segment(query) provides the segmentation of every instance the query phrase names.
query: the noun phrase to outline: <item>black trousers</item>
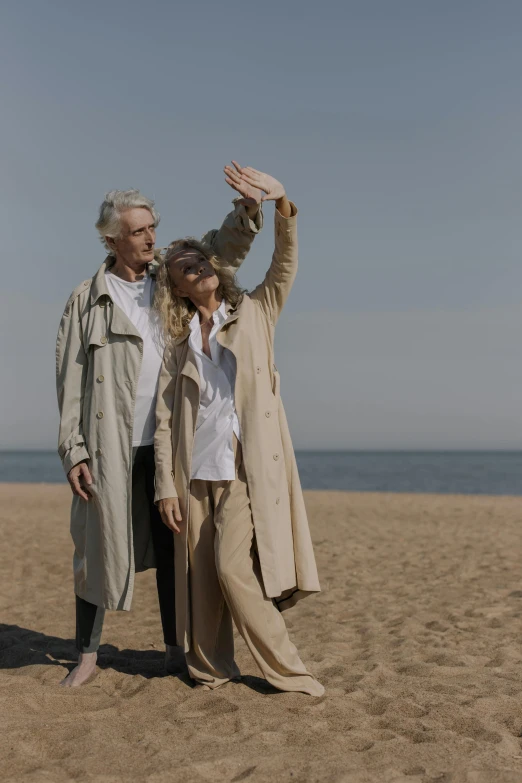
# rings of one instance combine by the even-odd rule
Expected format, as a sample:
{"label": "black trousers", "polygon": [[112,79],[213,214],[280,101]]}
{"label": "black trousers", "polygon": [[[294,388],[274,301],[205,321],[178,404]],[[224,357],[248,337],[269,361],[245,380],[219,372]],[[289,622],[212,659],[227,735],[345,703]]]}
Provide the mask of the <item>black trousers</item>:
{"label": "black trousers", "polygon": [[[164,525],[154,500],[155,487],[154,480],[155,473],[154,454],[154,446],[138,446],[134,455],[132,481],[133,487],[138,484],[142,484],[145,476],[145,489],[150,514],[151,534],[156,563],[156,577],[161,619],[165,644],[176,646],[175,594],[174,571],[174,534]],[[76,596],[76,645],[80,652],[95,652],[99,647],[102,633],[105,610]],[[139,519],[133,519],[133,526],[139,525]]]}

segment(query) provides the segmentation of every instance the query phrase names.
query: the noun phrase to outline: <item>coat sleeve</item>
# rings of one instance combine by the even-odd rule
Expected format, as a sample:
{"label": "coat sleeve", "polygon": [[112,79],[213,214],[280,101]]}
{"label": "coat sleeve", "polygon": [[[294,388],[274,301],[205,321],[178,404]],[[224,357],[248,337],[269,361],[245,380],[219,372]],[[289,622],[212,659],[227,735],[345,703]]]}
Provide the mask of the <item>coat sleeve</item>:
{"label": "coat sleeve", "polygon": [[58,450],[66,475],[77,464],[90,458],[83,430],[83,404],[88,365],[88,358],[85,352],[82,339],[80,313],[80,298],[73,292],[62,317],[58,332],[56,347],[56,382],[60,420],[58,444]]}
{"label": "coat sleeve", "polygon": [[288,297],[297,273],[298,261],[297,218],[297,209],[292,202],[292,215],[288,218],[283,217],[276,208],[275,213],[275,247],[271,264],[262,283],[257,286],[249,295],[262,309],[271,323],[275,325]]}
{"label": "coat sleeve", "polygon": [[263,228],[263,215],[261,205],[253,218],[249,217],[245,207],[237,198],[234,202],[234,210],[227,215],[220,229],[214,229],[206,233],[202,239],[204,243],[210,245],[213,251],[224,263],[237,270],[245,259],[258,232]]}
{"label": "coat sleeve", "polygon": [[172,420],[177,374],[177,363],[174,343],[170,343],[165,349],[162,366],[159,378],[156,408],[156,429],[154,438],[155,460],[156,471],[155,476],[155,502],[165,498],[178,497],[175,487],[173,464],[172,431]]}

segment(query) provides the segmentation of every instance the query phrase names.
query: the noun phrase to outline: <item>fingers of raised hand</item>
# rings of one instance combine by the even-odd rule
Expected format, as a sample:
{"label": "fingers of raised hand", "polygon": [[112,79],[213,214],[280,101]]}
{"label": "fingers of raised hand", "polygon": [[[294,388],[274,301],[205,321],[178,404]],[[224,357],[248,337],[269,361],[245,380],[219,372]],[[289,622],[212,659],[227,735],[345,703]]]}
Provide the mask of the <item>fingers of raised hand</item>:
{"label": "fingers of raised hand", "polygon": [[[261,199],[261,190],[263,190],[262,184],[258,181],[259,179],[254,175],[244,176],[245,169],[240,169],[239,165],[234,161],[237,170],[232,169],[229,165],[224,166],[225,180],[228,185],[237,191],[245,198],[251,198],[258,204]],[[237,171],[241,171],[240,175]]]}
{"label": "fingers of raised hand", "polygon": [[246,174],[244,169],[242,175],[242,180],[248,184],[252,187],[266,191],[266,187],[264,187],[264,184],[261,178],[255,175]]}
{"label": "fingers of raised hand", "polygon": [[234,183],[231,181],[227,183],[242,197],[245,198],[250,195],[251,188],[246,183],[242,182],[238,183]]}
{"label": "fingers of raised hand", "polygon": [[230,185],[233,189],[237,190],[239,186],[239,184],[235,182],[235,181],[228,177],[225,177],[225,179],[226,183]]}
{"label": "fingers of raised hand", "polygon": [[242,168],[241,176],[245,179],[250,179],[259,182],[266,178],[267,176],[249,167]]}
{"label": "fingers of raised hand", "polygon": [[241,175],[237,173],[234,169],[227,165],[227,166],[224,167],[224,171],[225,175],[229,177],[231,179],[236,182],[241,182]]}
{"label": "fingers of raised hand", "polygon": [[242,168],[238,162],[233,160],[231,161],[236,170],[241,174],[242,170]]}
{"label": "fingers of raised hand", "polygon": [[243,167],[242,172],[243,173],[247,173],[250,175],[266,176],[266,175],[252,167],[247,166],[249,167]]}
{"label": "fingers of raised hand", "polygon": [[229,167],[225,167],[224,171],[225,173],[225,180],[229,186],[236,190],[242,195],[246,195],[249,189],[248,184],[242,179],[240,175]]}

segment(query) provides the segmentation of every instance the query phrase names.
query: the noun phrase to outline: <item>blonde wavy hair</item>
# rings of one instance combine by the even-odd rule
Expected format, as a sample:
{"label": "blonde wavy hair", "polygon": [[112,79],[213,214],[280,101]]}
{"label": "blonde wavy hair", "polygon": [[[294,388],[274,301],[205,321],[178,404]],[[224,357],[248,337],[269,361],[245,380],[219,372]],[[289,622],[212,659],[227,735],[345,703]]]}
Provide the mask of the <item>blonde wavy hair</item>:
{"label": "blonde wavy hair", "polygon": [[187,237],[174,241],[169,245],[157,271],[154,301],[154,308],[158,312],[166,339],[178,338],[185,330],[197,309],[188,297],[179,297],[174,292],[174,287],[169,274],[169,263],[179,252],[192,249],[198,252],[209,261],[215,271],[219,281],[217,293],[235,308],[242,300],[245,290],[240,288],[236,279],[235,272],[229,266],[225,266],[208,245],[191,237]]}

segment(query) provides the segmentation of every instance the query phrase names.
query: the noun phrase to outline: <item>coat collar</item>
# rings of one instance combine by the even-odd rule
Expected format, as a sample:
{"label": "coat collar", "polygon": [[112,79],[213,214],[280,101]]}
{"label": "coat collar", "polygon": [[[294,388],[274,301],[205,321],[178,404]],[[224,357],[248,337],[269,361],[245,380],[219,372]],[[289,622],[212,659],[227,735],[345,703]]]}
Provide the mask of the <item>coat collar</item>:
{"label": "coat collar", "polygon": [[[237,319],[239,315],[239,306],[235,308],[227,301],[225,305],[226,319],[222,325],[222,329],[228,326],[229,324]],[[187,324],[182,333],[178,337],[173,340],[174,345],[180,345],[189,337],[191,329],[190,328],[190,324]]]}
{"label": "coat collar", "polygon": [[[92,279],[90,294],[90,304],[95,305],[101,296],[105,296],[112,300],[106,282],[105,273],[115,264],[115,257],[108,255],[97,272]],[[155,278],[161,258],[160,252],[156,250],[154,261],[147,265],[147,270],[150,276]]]}
{"label": "coat collar", "polygon": [[[141,335],[124,312],[119,307],[115,305],[109,292],[106,281],[106,273],[113,265],[115,261],[114,257],[109,255],[105,260],[92,280],[90,294],[90,303],[93,308],[101,297],[106,297],[113,303],[112,314],[109,327],[112,333],[127,336],[136,337],[141,339]],[[148,264],[147,271],[153,277],[155,277],[158,269],[160,258],[156,252],[154,261]]]}
{"label": "coat collar", "polygon": [[225,327],[237,320],[239,316],[239,304],[235,309],[227,301],[226,306],[226,311],[227,317],[216,337],[219,343],[225,347],[229,344],[233,333],[229,332]]}

